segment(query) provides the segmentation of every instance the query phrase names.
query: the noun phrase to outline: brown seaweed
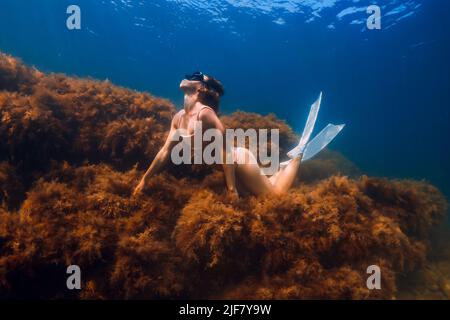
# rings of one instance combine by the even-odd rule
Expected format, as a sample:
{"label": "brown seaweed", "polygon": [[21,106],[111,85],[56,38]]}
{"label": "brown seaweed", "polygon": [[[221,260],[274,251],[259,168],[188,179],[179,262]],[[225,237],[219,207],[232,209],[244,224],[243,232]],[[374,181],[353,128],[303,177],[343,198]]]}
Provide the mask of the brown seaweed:
{"label": "brown seaweed", "polygon": [[[142,195],[136,198],[131,196],[134,187],[165,139],[175,108],[169,101],[102,82],[52,74],[46,75],[24,65],[12,57],[0,54],[0,239],[0,297],[78,298],[82,299],[229,298],[262,299],[392,299],[398,297],[398,284],[401,277],[426,270],[431,230],[443,221],[448,204],[439,190],[425,182],[381,179],[363,176],[351,162],[338,153],[328,151],[303,166],[294,188],[284,196],[254,197],[246,194],[238,201],[228,198],[224,190],[224,179],[220,168],[170,166],[168,171],[152,179]],[[283,153],[293,146],[297,138],[289,125],[273,116],[239,112],[221,117],[229,128],[280,128],[280,146]],[[74,293],[61,286],[66,276],[65,269],[70,264],[78,264],[83,272],[83,290]],[[367,267],[375,264],[382,268],[382,290],[370,290],[366,287]]]}

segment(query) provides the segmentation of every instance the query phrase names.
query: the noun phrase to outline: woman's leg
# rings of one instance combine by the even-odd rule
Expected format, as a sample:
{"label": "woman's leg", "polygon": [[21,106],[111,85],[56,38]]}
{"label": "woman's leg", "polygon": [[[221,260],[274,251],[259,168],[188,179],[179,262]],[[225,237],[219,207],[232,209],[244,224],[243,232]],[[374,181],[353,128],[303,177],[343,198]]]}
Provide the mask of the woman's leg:
{"label": "woman's leg", "polygon": [[256,164],[249,163],[247,164],[236,164],[236,177],[240,185],[242,185],[249,191],[254,195],[269,194],[274,192],[273,186],[265,175],[262,175],[260,167]]}
{"label": "woman's leg", "polygon": [[249,191],[255,195],[267,194],[273,192],[273,186],[269,180],[266,176],[261,174],[261,170],[257,162],[255,157],[251,151],[245,148],[238,147],[233,150],[234,153],[235,169],[236,176],[238,184],[243,186]]}
{"label": "woman's leg", "polygon": [[301,157],[297,157],[299,158],[292,159],[288,165],[284,168],[280,170],[277,174],[270,179],[273,186],[275,194],[282,194],[288,191],[291,187],[297,175],[301,162]]}
{"label": "woman's leg", "polygon": [[275,174],[269,178],[269,179],[273,186],[274,185],[275,185],[280,175],[284,170],[287,167],[282,167],[282,168],[280,167],[279,171]]}
{"label": "woman's leg", "polygon": [[[278,194],[282,194],[288,191],[295,179],[301,162],[301,158],[298,158],[291,161],[287,167],[282,169],[270,179],[266,176],[261,174],[261,170],[257,163],[253,161],[245,161],[245,163],[240,162],[236,164],[236,175],[240,183],[251,192],[256,195],[272,193]],[[242,153],[238,156],[245,156],[245,159],[255,158],[248,149],[240,148],[236,151]]]}

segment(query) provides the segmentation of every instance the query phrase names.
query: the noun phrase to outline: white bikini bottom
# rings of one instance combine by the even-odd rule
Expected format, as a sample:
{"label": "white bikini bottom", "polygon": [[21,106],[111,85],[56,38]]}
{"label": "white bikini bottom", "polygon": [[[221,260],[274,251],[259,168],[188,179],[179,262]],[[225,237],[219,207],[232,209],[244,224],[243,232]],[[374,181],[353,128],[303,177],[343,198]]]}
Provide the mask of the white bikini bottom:
{"label": "white bikini bottom", "polygon": [[249,150],[246,148],[240,147],[236,147],[232,149],[233,158],[233,162],[239,164],[257,164],[257,160],[253,153]]}

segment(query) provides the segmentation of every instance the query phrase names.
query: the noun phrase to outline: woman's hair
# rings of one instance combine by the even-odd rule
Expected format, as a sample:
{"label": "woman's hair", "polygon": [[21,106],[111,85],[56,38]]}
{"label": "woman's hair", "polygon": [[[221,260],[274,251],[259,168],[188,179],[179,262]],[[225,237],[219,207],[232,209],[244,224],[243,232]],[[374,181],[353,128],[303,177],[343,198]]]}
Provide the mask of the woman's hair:
{"label": "woman's hair", "polygon": [[203,104],[212,108],[215,112],[219,112],[220,99],[224,94],[224,88],[220,81],[212,77],[205,75],[203,82],[202,80],[203,86],[199,90],[199,101]]}

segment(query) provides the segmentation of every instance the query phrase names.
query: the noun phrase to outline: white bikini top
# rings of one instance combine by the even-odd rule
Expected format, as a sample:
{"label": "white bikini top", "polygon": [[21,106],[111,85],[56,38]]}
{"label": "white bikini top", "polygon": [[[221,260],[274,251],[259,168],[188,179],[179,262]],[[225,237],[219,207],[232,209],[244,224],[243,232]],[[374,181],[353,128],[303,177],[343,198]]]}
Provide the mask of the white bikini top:
{"label": "white bikini top", "polygon": [[[183,119],[183,117],[186,113],[186,111],[184,110],[182,110],[182,114],[180,116],[177,124],[177,128],[180,129],[184,129],[182,128],[181,127],[181,123]],[[211,107],[205,106],[201,108],[197,114],[197,121],[200,121],[200,116],[201,112],[205,109],[209,109],[215,112]],[[180,135],[181,137],[186,138],[190,138],[194,136],[194,134],[190,134],[192,135]],[[195,132],[195,128],[194,126],[194,130]],[[187,130],[186,128],[185,130]]]}

